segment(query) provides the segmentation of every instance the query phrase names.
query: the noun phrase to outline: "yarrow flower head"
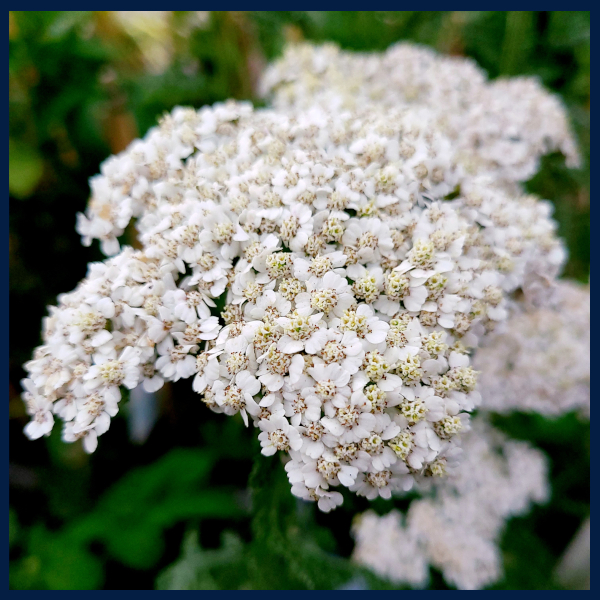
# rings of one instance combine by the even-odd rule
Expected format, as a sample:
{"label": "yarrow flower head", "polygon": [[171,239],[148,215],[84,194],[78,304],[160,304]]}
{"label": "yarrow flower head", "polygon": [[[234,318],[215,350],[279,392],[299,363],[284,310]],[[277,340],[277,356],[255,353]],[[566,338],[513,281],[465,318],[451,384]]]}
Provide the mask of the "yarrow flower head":
{"label": "yarrow flower head", "polygon": [[[25,430],[31,439],[49,434],[57,415],[65,422],[64,441],[84,438],[85,449],[92,451],[118,410],[121,386],[156,391],[166,382],[192,378],[192,387],[211,411],[240,416],[258,429],[263,454],[284,453],[292,492],[328,511],[340,504],[339,485],[369,499],[407,490],[421,480],[443,477],[456,455],[461,435],[469,429],[468,413],[481,403],[471,356],[480,339],[506,320],[520,296],[556,276],[564,257],[547,204],[506,184],[507,166],[482,158],[486,168],[468,170],[459,126],[449,132],[439,124],[438,93],[397,106],[371,101],[351,106],[326,105],[319,94],[306,106],[299,90],[289,103],[277,92],[273,108],[254,110],[250,104],[230,101],[198,110],[179,108],[120,155],[109,158],[91,182],[92,198],[77,226],[85,245],[98,238],[108,260],[90,265],[87,276],[72,293],[62,295],[44,322],[44,342],[27,366],[24,397],[33,420]],[[141,251],[119,246],[118,237],[135,217]],[[313,63],[302,57],[298,85]],[[273,71],[265,79],[275,87]]]}

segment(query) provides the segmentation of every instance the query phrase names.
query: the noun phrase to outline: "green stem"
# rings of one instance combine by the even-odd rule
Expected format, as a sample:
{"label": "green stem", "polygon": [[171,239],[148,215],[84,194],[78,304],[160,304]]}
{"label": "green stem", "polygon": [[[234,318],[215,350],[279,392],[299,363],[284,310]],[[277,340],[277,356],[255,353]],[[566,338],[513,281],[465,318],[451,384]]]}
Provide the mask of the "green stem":
{"label": "green stem", "polygon": [[530,11],[509,11],[507,14],[504,39],[500,64],[500,75],[513,75],[517,73],[525,71],[530,48],[530,31],[533,25],[533,13]]}

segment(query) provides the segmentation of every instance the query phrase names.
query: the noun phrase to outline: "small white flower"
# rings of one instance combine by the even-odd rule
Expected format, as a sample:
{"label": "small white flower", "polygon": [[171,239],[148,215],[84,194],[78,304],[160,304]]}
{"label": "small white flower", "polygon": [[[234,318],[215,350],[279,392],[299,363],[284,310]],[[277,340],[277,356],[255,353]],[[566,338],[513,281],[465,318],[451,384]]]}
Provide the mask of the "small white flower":
{"label": "small white flower", "polygon": [[98,433],[94,425],[89,425],[85,427],[79,426],[72,422],[67,422],[64,426],[62,436],[63,441],[70,443],[82,439],[85,452],[89,454],[93,453],[96,449],[98,444]]}
{"label": "small white flower", "polygon": [[322,278],[310,277],[306,283],[307,292],[298,294],[295,299],[297,310],[313,310],[324,313],[327,316],[331,314],[340,317],[344,311],[353,306],[356,302],[351,292],[351,288],[346,279],[341,277],[332,271],[328,271]]}
{"label": "small white flower", "polygon": [[[42,396],[38,395],[34,395],[30,392],[26,392],[27,412],[31,415],[32,419],[24,428],[24,432],[28,438],[34,440],[50,433],[54,424],[54,418],[52,414],[52,403]],[[32,388],[27,384],[30,389]]]}
{"label": "small white flower", "polygon": [[105,387],[95,391],[88,395],[80,398],[76,399],[77,413],[74,421],[76,428],[84,428],[93,424],[99,435],[109,429],[110,419],[118,413],[118,403],[121,398],[118,388],[112,387]]}
{"label": "small white flower", "polygon": [[315,354],[322,349],[327,338],[326,329],[321,323],[323,313],[311,314],[311,309],[295,310],[287,317],[281,317],[276,319],[276,323],[283,328],[284,334],[278,343],[277,348],[282,352],[290,354],[304,350],[309,354]]}
{"label": "small white flower", "polygon": [[96,355],[96,364],[92,365],[88,371],[83,377],[85,384],[85,388],[90,391],[102,386],[110,387],[123,385],[129,389],[132,389],[137,386],[140,376],[140,370],[138,366],[140,362],[140,351],[136,348],[128,347],[123,350],[118,359],[111,359],[105,356],[100,355]]}
{"label": "small white flower", "polygon": [[270,456],[278,451],[299,450],[302,446],[302,439],[299,432],[283,417],[274,416],[266,420],[264,419],[259,422],[259,427],[262,432],[259,436],[262,448],[261,452],[266,456]]}
{"label": "small white flower", "polygon": [[167,344],[163,344],[159,346],[159,357],[156,362],[156,367],[166,380],[177,381],[182,378],[188,378],[196,372],[196,357],[191,354],[199,348],[195,345],[174,345],[170,338],[166,338]]}

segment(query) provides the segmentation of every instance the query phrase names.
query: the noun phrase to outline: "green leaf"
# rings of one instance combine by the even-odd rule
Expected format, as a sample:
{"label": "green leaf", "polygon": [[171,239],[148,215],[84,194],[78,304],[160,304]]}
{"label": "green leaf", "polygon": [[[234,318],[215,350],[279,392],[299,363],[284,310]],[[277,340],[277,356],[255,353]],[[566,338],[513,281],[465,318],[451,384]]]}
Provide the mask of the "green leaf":
{"label": "green leaf", "polygon": [[164,550],[164,542],[161,528],[144,522],[128,528],[117,530],[113,529],[108,536],[104,536],[107,548],[112,557],[129,567],[142,570],[152,568],[160,558]]}
{"label": "green leaf", "polygon": [[527,69],[528,60],[528,56],[535,38],[533,34],[534,26],[534,13],[531,11],[508,11],[506,18],[506,22],[500,67],[500,73],[506,75],[513,75]]}
{"label": "green leaf", "polygon": [[30,196],[37,186],[43,173],[43,169],[44,165],[43,160],[36,149],[31,146],[16,142],[9,139],[9,190],[10,194],[17,198],[21,199]]}
{"label": "green leaf", "polygon": [[[504,575],[503,580],[494,586],[493,589],[539,590],[544,589],[562,589],[552,579],[551,574],[555,566],[556,559],[548,549],[542,540],[531,530],[528,518],[512,519],[503,537],[502,547],[503,551]],[[526,564],[527,568],[522,567]]]}
{"label": "green leaf", "polygon": [[563,48],[589,42],[590,36],[590,11],[552,11],[549,24],[548,37],[548,43],[552,46]]}
{"label": "green leaf", "polygon": [[[199,544],[197,532],[189,532],[184,539],[181,557],[159,575],[155,587],[160,590],[213,590],[224,589],[224,583],[228,589],[239,589],[245,580],[244,558],[244,547],[239,537],[232,533],[226,531],[222,537],[222,547],[214,550],[203,550]],[[226,583],[217,575],[216,571],[226,572],[232,575]]]}
{"label": "green leaf", "polygon": [[44,34],[43,39],[45,41],[56,41],[61,40],[67,36],[75,27],[83,23],[90,18],[90,11],[58,11],[55,17],[48,26]]}
{"label": "green leaf", "polygon": [[137,569],[148,569],[155,565],[162,555],[164,548],[163,531],[178,523],[192,519],[212,518],[235,519],[244,513],[234,494],[218,489],[203,489],[213,464],[213,457],[208,451],[196,449],[176,448],[151,465],[131,471],[104,494],[93,511],[71,525],[68,533],[82,545],[97,541],[104,543],[110,555],[124,564]]}
{"label": "green leaf", "polygon": [[11,588],[18,589],[82,590],[89,589],[97,589],[102,585],[103,577],[103,569],[100,560],[69,536],[59,532],[55,533],[48,531],[43,525],[37,525],[30,530],[26,556],[15,564],[11,571]]}

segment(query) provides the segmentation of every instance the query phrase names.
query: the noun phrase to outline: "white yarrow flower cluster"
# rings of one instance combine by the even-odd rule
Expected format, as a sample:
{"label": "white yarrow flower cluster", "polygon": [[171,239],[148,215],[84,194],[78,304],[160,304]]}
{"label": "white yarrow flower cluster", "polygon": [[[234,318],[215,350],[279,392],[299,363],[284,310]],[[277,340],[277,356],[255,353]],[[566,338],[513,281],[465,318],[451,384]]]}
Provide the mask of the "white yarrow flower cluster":
{"label": "white yarrow flower cluster", "polygon": [[502,413],[514,411],[533,412],[551,416],[556,416],[575,410],[589,419],[590,411],[590,301],[589,288],[569,282],[559,282],[552,306],[528,310],[511,318],[507,323],[504,331],[490,337],[476,355],[475,364],[481,375],[479,383],[483,399],[482,406],[491,411]]}
{"label": "white yarrow flower cluster", "polygon": [[543,453],[524,442],[511,440],[492,428],[481,418],[477,418],[464,441],[464,459],[451,478],[440,480],[435,485],[436,497],[412,501],[406,517],[394,510],[382,517],[370,511],[362,514],[354,521],[353,532],[356,542],[353,559],[395,582],[423,588],[428,584],[430,566],[439,569],[448,583],[460,589],[480,589],[495,583],[502,575],[502,560],[498,542],[507,519],[527,512],[532,503],[544,502],[549,494],[547,479],[548,466]]}
{"label": "white yarrow flower cluster", "polygon": [[269,67],[262,81],[262,94],[270,98],[276,108],[300,107],[307,108],[317,103],[337,110],[354,109],[370,104],[386,108],[411,107],[428,108],[439,128],[452,140],[459,161],[470,174],[492,174],[495,179],[509,182],[526,181],[538,170],[540,156],[557,150],[566,157],[568,166],[578,166],[580,159],[563,104],[557,96],[550,94],[535,77],[502,78],[488,82],[486,72],[470,59],[440,55],[430,48],[401,42],[390,46],[384,53],[359,53],[343,51],[333,44],[320,45],[300,44],[288,47],[282,58]]}
{"label": "white yarrow flower cluster", "polygon": [[[122,153],[107,160],[91,182],[92,198],[77,226],[85,245],[97,238],[110,260],[91,265],[87,277],[73,293],[62,296],[44,324],[44,343],[26,366],[25,397],[32,420],[25,432],[33,439],[50,433],[56,415],[64,421],[64,441],[84,438],[85,449],[92,452],[118,410],[121,387],[157,391],[165,382],[191,378],[193,388],[212,411],[241,417],[258,428],[263,454],[283,453],[292,492],[328,511],[341,503],[340,485],[370,499],[410,489],[416,479],[442,475],[458,462],[460,433],[468,429],[468,415],[481,401],[470,356],[482,337],[507,318],[521,291],[538,290],[556,275],[565,257],[546,203],[525,194],[489,169],[474,175],[461,163],[462,145],[440,127],[439,114],[425,101],[399,107],[373,102],[348,108],[320,103],[255,110],[247,103],[229,102],[196,110],[178,108]],[[121,249],[118,239],[134,217],[142,250]]]}

